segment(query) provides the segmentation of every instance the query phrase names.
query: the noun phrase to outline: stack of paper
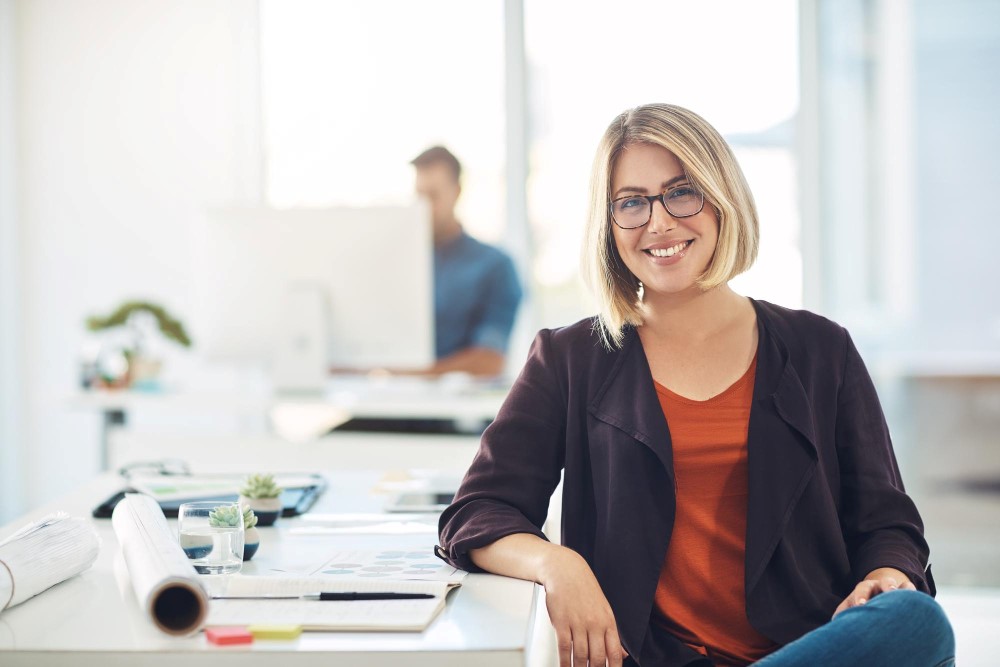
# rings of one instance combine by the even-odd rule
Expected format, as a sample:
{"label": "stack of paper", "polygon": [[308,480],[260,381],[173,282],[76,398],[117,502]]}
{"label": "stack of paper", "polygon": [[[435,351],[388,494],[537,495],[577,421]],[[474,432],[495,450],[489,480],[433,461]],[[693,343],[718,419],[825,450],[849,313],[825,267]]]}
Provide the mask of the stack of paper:
{"label": "stack of paper", "polygon": [[82,518],[71,518],[64,513],[56,513],[28,525],[0,543],[0,610],[16,605],[89,568],[97,558],[100,546],[99,539],[93,527]]}

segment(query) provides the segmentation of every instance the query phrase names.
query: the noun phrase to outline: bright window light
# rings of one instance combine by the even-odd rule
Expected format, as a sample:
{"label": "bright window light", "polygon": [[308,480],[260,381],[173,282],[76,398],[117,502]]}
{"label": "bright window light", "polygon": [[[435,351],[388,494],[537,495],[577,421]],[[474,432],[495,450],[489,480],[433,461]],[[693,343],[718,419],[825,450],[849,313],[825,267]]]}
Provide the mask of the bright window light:
{"label": "bright window light", "polygon": [[472,233],[491,241],[502,235],[504,220],[503,2],[374,0],[362,3],[328,2],[324,0],[261,0],[261,57],[267,202],[277,207],[391,203],[412,198],[414,172],[408,162],[429,145],[444,144],[458,156],[465,168],[458,216]]}
{"label": "bright window light", "polygon": [[753,270],[733,284],[735,289],[789,306],[801,306],[802,296],[793,127],[799,101],[797,4],[792,0],[775,0],[765,5],[732,0],[689,3],[644,0],[615,3],[579,2],[572,5],[573,21],[566,21],[567,6],[542,0],[525,0],[526,45],[530,83],[529,95],[531,136],[528,205],[535,238],[534,272],[544,325],[563,323],[590,313],[582,300],[565,299],[567,285],[578,279],[578,250],[585,220],[589,171],[598,140],[608,123],[624,109],[648,102],[670,102],[693,109],[718,128],[732,143],[753,190],[761,215],[761,255]]}

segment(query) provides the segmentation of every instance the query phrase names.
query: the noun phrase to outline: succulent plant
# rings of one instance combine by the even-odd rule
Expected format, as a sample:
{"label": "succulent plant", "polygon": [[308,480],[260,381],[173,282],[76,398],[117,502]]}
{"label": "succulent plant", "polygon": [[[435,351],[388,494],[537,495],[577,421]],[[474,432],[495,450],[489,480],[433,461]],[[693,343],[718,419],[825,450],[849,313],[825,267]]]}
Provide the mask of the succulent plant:
{"label": "succulent plant", "polygon": [[238,505],[223,505],[217,507],[210,511],[209,516],[209,525],[215,527],[233,527],[238,526],[243,519],[243,515]]}
{"label": "succulent plant", "polygon": [[257,525],[258,518],[250,507],[244,507],[242,516],[245,530],[249,530]]}
{"label": "succulent plant", "polygon": [[241,495],[251,499],[270,498],[275,498],[279,496],[282,490],[276,483],[272,474],[255,474],[247,477],[243,486],[240,490]]}

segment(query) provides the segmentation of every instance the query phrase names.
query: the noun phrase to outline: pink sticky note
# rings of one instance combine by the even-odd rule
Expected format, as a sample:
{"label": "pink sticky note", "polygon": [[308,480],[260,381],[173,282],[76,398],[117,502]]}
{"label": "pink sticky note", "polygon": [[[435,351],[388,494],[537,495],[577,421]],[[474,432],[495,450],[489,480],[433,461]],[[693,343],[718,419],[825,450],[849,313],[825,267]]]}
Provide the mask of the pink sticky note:
{"label": "pink sticky note", "polygon": [[244,627],[212,627],[205,630],[206,637],[209,642],[219,645],[228,645],[250,643],[253,641],[253,635]]}

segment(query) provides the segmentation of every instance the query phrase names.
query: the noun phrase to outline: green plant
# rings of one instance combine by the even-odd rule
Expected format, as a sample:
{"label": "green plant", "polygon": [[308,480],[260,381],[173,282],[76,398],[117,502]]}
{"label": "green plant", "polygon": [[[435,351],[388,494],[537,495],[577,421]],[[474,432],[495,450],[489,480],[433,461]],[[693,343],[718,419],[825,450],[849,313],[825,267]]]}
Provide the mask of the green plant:
{"label": "green plant", "polygon": [[215,527],[233,527],[238,526],[240,522],[244,520],[244,516],[240,509],[239,505],[225,505],[217,507],[210,511],[209,516],[209,525]]}
{"label": "green plant", "polygon": [[256,526],[258,519],[253,510],[246,506],[243,510],[243,517],[244,527],[246,531]]}
{"label": "green plant", "polygon": [[276,498],[280,495],[282,490],[276,483],[272,474],[254,474],[247,477],[242,488],[240,490],[240,494],[250,499]]}
{"label": "green plant", "polygon": [[130,317],[138,312],[147,312],[155,319],[161,332],[166,338],[186,347],[190,347],[192,343],[182,323],[177,319],[171,316],[163,307],[149,302],[139,301],[130,301],[122,304],[107,317],[93,316],[87,318],[86,323],[89,330],[96,331],[128,325]]}

